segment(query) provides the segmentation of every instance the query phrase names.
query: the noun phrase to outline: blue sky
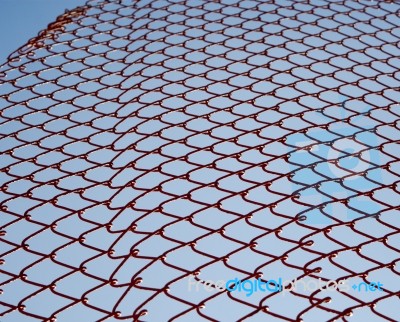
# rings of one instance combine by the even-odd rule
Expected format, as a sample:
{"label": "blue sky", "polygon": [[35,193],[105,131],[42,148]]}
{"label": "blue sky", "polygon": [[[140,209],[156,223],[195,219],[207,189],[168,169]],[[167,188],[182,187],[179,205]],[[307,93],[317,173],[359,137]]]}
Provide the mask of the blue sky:
{"label": "blue sky", "polygon": [[72,9],[78,6],[85,4],[85,0],[4,0],[0,0],[0,64],[5,62],[9,54],[13,52],[23,45],[31,38],[37,35],[39,31],[45,29],[48,24],[52,22],[67,9]]}

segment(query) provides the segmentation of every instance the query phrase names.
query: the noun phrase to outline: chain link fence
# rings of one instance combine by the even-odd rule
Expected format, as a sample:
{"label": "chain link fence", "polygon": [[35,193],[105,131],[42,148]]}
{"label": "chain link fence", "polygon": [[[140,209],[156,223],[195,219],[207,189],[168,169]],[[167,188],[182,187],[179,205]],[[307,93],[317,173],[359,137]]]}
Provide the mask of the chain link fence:
{"label": "chain link fence", "polygon": [[[198,0],[176,1],[107,1],[89,0],[86,5],[65,13],[17,52],[0,69],[1,230],[0,321],[232,321],[399,321],[399,272],[400,226],[399,199],[400,3],[396,1],[284,1],[202,1]],[[306,283],[345,281],[351,288],[344,290],[323,287],[312,290],[299,287],[273,292],[246,293],[217,287],[213,280],[266,281],[279,278]],[[380,282],[381,289],[362,288]]]}

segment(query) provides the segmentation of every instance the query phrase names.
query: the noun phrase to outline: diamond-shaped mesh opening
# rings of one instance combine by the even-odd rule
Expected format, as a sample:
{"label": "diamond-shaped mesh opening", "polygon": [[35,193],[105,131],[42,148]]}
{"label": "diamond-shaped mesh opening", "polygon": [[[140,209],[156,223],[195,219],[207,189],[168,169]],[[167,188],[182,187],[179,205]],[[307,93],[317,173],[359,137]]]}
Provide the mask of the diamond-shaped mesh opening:
{"label": "diamond-shaped mesh opening", "polygon": [[[399,321],[399,164],[400,4],[396,1],[217,1],[107,1],[91,0],[84,6],[65,13],[1,65],[0,108],[1,190],[1,321],[213,321]],[[369,291],[320,289],[246,293],[217,288],[215,283],[204,289],[204,281],[268,279],[278,277],[305,282],[345,281],[349,286],[380,281],[382,290]]]}

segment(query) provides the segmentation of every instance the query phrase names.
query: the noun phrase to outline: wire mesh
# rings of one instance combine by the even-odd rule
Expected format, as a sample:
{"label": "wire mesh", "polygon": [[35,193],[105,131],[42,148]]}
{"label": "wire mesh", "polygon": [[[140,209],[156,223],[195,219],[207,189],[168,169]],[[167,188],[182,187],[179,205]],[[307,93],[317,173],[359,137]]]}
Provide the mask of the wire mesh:
{"label": "wire mesh", "polygon": [[[0,107],[1,191],[1,321],[237,321],[399,321],[399,164],[400,4],[395,1],[194,1],[107,1],[89,0],[86,5],[65,13],[1,65]],[[346,280],[349,284],[383,282],[382,291],[364,292],[317,289],[247,295],[216,288],[189,290],[191,279],[202,282],[233,279],[266,281],[279,275],[288,280],[313,281]]]}

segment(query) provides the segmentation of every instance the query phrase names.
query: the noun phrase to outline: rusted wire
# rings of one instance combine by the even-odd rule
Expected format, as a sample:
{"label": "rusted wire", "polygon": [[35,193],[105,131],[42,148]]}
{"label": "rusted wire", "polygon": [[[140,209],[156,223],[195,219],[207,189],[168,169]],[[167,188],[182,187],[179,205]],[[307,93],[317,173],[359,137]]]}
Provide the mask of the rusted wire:
{"label": "rusted wire", "polygon": [[[122,320],[147,321],[346,321],[351,314],[358,321],[398,321],[399,297],[399,130],[400,4],[396,1],[219,1],[93,1],[66,13],[14,54],[0,69],[0,113],[2,253],[1,257],[2,321],[42,320],[47,321],[103,321]],[[345,280],[349,283],[383,281],[383,291],[365,295],[357,292],[291,291],[282,297],[282,293],[258,294],[248,297],[225,291],[188,292],[188,279],[193,275],[197,281],[235,278],[267,280],[274,273],[290,280]]]}

